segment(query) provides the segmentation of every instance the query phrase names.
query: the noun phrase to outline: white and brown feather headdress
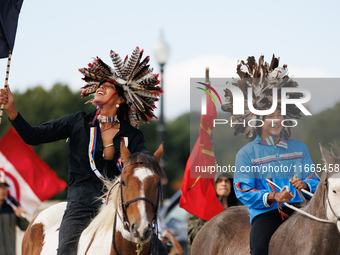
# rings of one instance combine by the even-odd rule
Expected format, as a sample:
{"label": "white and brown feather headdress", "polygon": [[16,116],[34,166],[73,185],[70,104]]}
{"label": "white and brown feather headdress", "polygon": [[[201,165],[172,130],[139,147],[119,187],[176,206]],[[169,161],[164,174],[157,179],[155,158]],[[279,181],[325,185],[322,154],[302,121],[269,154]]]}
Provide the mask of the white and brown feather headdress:
{"label": "white and brown feather headdress", "polygon": [[[137,127],[140,119],[144,122],[149,122],[150,119],[158,118],[153,113],[155,107],[155,103],[163,92],[161,89],[159,79],[158,81],[159,74],[154,74],[148,63],[150,59],[149,56],[145,57],[141,62],[143,51],[136,47],[129,58],[127,55],[123,62],[118,54],[113,51],[109,52],[113,63],[114,69],[103,62],[100,58],[96,57],[93,63],[88,64],[88,68],[82,68],[78,70],[84,75],[83,81],[84,79],[87,83],[82,89],[82,97],[94,94],[102,82],[109,81],[123,89],[126,102],[129,108],[128,118],[127,120],[132,126]],[[91,102],[94,100],[92,99],[87,102]]]}
{"label": "white and brown feather headdress", "polygon": [[[279,67],[279,58],[275,58],[274,54],[270,65],[266,62],[264,62],[264,56],[260,56],[258,64],[253,56],[247,58],[247,62],[242,60],[237,63],[237,74],[241,77],[237,81],[233,80],[232,85],[237,86],[243,92],[244,98],[244,108],[245,110],[243,115],[231,115],[229,121],[235,123],[243,123],[234,125],[235,130],[234,135],[240,134],[244,134],[248,140],[252,140],[256,138],[258,128],[254,127],[254,121],[251,126],[248,125],[249,120],[256,120],[261,118],[253,114],[248,107],[247,88],[251,87],[253,92],[252,97],[252,103],[255,109],[260,110],[265,110],[271,108],[273,100],[272,91],[273,87],[276,87],[278,91],[278,103],[280,106],[281,98],[281,93],[280,89],[283,87],[297,87],[298,83],[289,78],[287,65],[283,65],[283,67]],[[285,119],[299,119],[302,115],[300,109],[294,105],[287,105]],[[232,94],[227,88],[225,91],[226,104],[222,105],[221,110],[232,113],[233,109],[233,99]],[[291,133],[290,128],[284,127],[281,134],[286,138],[290,137]],[[303,93],[287,93],[288,98],[299,98],[303,97]],[[291,126],[293,125],[292,121],[286,121],[286,126]]]}

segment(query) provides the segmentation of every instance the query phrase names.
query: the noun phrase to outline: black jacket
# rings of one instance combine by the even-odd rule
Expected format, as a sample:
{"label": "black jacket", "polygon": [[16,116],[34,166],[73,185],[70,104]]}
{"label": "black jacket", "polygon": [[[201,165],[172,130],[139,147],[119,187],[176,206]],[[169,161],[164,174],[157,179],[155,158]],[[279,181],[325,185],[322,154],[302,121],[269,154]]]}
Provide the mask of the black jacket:
{"label": "black jacket", "polygon": [[107,161],[103,159],[103,145],[98,122],[96,121],[94,125],[89,124],[93,119],[95,112],[86,114],[86,113],[79,111],[60,118],[55,120],[51,120],[38,126],[32,127],[26,122],[20,114],[11,123],[23,140],[30,145],[35,145],[52,142],[57,140],[70,138],[69,145],[69,154],[68,191],[67,200],[70,202],[78,202],[95,207],[98,207],[101,203],[98,199],[102,194],[103,183],[92,171],[90,164],[88,152],[90,139],[90,127],[97,126],[97,137],[95,155],[94,159],[97,168],[103,176],[112,179],[121,173],[116,164],[117,161],[120,156],[120,142],[122,137],[128,137],[128,148],[131,153],[138,152],[145,150],[144,137],[141,131],[131,126],[124,120],[120,120],[120,130],[113,139],[115,154],[113,160]]}

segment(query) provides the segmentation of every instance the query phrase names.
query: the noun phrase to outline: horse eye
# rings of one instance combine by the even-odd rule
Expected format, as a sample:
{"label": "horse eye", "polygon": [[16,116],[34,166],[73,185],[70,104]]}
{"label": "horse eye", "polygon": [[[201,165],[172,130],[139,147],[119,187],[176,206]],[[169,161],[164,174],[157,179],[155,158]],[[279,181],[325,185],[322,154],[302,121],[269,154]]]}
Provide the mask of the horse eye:
{"label": "horse eye", "polygon": [[122,179],[121,183],[123,186],[127,186],[123,180]]}
{"label": "horse eye", "polygon": [[336,190],[333,190],[333,193],[336,194],[337,193]]}

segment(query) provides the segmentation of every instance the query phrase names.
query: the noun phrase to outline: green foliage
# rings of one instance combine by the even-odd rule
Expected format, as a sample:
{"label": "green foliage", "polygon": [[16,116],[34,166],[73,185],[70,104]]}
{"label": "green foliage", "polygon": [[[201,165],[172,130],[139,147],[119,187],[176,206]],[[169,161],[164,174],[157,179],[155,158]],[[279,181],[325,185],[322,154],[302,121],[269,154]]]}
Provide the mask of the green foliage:
{"label": "green foliage", "polygon": [[190,152],[190,128],[189,124],[190,118],[190,114],[188,113],[179,117],[174,121],[171,122],[166,125],[166,154],[165,153],[166,161],[166,168],[167,174],[169,181],[183,177],[184,172],[185,168]]}
{"label": "green foliage", "polygon": [[157,149],[159,145],[158,143],[157,145],[157,127],[158,121],[156,120],[152,120],[154,121],[150,121],[150,124],[146,123],[144,124],[140,124],[139,128],[142,132],[144,135],[146,149],[151,152],[154,153]]}
{"label": "green foliage", "polygon": [[323,164],[321,157],[320,148],[319,143],[328,150],[332,149],[331,148],[331,144],[337,143],[339,146],[340,142],[340,134],[339,130],[340,118],[340,103],[338,103],[332,108],[324,111],[318,114],[314,115],[310,117],[307,116],[299,122],[299,126],[301,123],[301,127],[306,133],[302,135],[303,141],[307,146],[314,164]]}
{"label": "green foliage", "polygon": [[[182,180],[185,168],[190,152],[190,144],[189,140],[190,134],[190,127],[189,122],[190,114],[188,113],[177,118],[176,120],[166,123],[165,128],[164,154],[163,159],[163,168],[166,174],[168,180],[168,184],[165,188],[165,192],[164,196],[167,197],[171,196],[178,188],[178,186],[170,185],[174,182]],[[150,124],[141,124],[140,129],[143,133],[145,138],[147,150],[153,153],[159,147],[157,134],[157,126],[159,123],[159,121],[150,121]]]}

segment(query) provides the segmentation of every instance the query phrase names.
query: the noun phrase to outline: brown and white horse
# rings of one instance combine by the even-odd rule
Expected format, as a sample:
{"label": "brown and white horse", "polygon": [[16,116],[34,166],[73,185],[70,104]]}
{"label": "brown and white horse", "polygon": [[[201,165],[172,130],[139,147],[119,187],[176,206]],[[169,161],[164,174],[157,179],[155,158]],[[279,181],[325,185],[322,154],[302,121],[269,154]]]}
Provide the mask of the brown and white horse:
{"label": "brown and white horse", "polygon": [[[340,175],[339,171],[340,163],[340,150],[337,148],[339,156],[335,156],[326,150],[320,145],[322,155],[328,170],[322,176],[315,193],[307,206],[302,210],[320,219],[326,219],[330,222],[321,222],[299,213],[295,213],[284,223],[278,228],[270,240],[269,249],[269,254],[273,254],[278,255],[282,254],[317,255],[340,254]],[[229,208],[216,216],[203,226],[196,236],[192,245],[191,254],[194,255],[204,254],[209,255],[229,254],[234,255],[241,255],[250,254],[249,239],[251,227],[247,207],[243,206],[237,206]]]}
{"label": "brown and white horse", "polygon": [[[108,191],[106,195],[106,203],[101,206],[97,215],[83,232],[80,238],[78,246],[78,254],[86,255],[111,254],[149,254],[152,234],[153,234],[162,197],[161,186],[161,179],[165,175],[159,164],[163,153],[163,145],[161,144],[153,156],[146,152],[130,154],[122,142],[121,151],[121,155],[124,166],[122,174],[113,181],[106,181],[105,184]],[[66,209],[66,203],[60,203],[46,209],[36,216],[27,229],[22,244],[22,255],[51,255],[56,254],[58,245],[59,226],[65,209]]]}

